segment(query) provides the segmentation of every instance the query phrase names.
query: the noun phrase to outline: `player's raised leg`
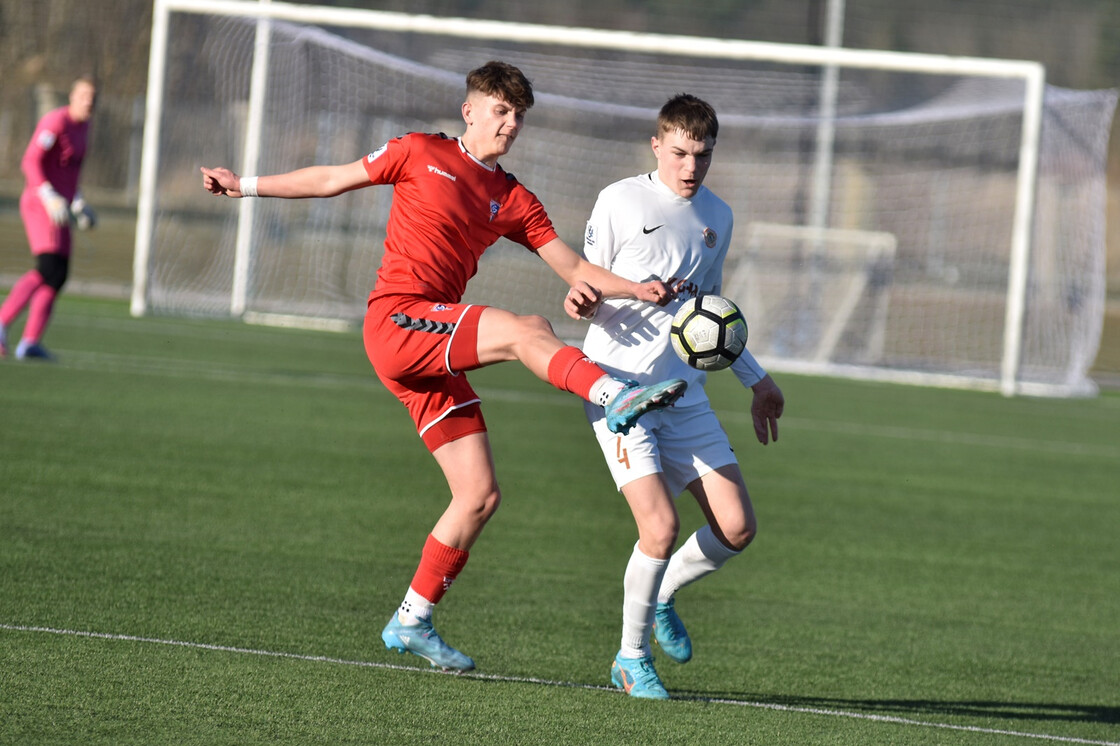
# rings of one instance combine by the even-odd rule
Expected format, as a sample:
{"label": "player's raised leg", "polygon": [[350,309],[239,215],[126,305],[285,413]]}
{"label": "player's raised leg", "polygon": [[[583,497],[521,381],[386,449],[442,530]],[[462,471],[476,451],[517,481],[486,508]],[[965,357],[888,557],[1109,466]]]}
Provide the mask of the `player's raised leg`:
{"label": "player's raised leg", "polygon": [[566,344],[555,336],[550,323],[541,316],[521,316],[502,309],[490,307],[483,312],[479,320],[478,337],[479,365],[483,366],[504,361],[519,360],[539,378],[558,388],[575,394],[606,409],[609,429],[617,433],[626,433],[644,413],[670,406],[683,394],[687,385],[685,381],[677,379],[646,385],[612,377],[577,348]]}

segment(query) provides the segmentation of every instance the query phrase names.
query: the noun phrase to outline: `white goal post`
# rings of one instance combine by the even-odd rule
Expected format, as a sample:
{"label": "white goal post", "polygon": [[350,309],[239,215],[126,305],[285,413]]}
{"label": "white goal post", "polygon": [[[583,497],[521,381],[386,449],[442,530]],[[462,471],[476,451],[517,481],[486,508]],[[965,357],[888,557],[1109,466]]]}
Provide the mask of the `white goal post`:
{"label": "white goal post", "polygon": [[[565,240],[576,247],[596,192],[609,182],[654,167],[643,148],[663,98],[685,87],[713,101],[721,118],[720,145],[708,184],[735,208],[739,226],[728,260],[747,250],[748,224],[784,224],[836,239],[846,230],[891,239],[892,287],[875,287],[886,309],[876,318],[879,352],[845,359],[837,342],[847,320],[832,319],[832,334],[806,358],[768,349],[758,356],[774,370],[798,370],[1046,395],[1081,395],[1096,390],[1086,372],[1099,343],[1104,287],[1092,270],[1103,263],[1103,215],[1089,223],[1103,196],[1102,125],[1105,144],[1116,92],[1072,92],[1048,88],[1039,63],[621,32],[243,0],[155,0],[137,225],[132,312],[190,314],[343,325],[360,319],[379,257],[388,189],[363,190],[327,205],[276,208],[275,201],[207,202],[198,185],[198,165],[228,164],[246,173],[272,173],[318,162],[346,162],[411,129],[459,133],[454,119],[465,71],[499,54],[525,69],[537,88],[538,104],[507,166],[540,195]],[[542,263],[499,242],[485,257],[467,298],[547,316],[564,336],[580,336],[558,309],[563,290],[536,278]],[[911,331],[908,313],[932,326],[928,311],[975,302],[986,310],[946,314],[958,330]],[[1048,152],[1060,176],[1046,183],[1047,209],[1039,215],[1040,157]],[[844,302],[850,313],[873,284],[856,281]],[[1061,138],[1072,116],[1080,118],[1070,139],[1045,145],[1044,133]],[[1075,200],[1087,216],[1080,226],[1061,209]],[[921,189],[897,186],[908,162]],[[1060,126],[1042,128],[1051,97]],[[969,141],[971,120],[992,130]],[[954,251],[963,224],[970,246]],[[751,285],[760,296],[768,292],[764,275]],[[1040,223],[1048,233],[1043,253],[1037,251]],[[486,273],[500,276],[491,289],[482,278]],[[1039,318],[1055,307],[1061,319]],[[996,293],[1001,319],[992,319]],[[510,289],[525,284],[524,299]]]}

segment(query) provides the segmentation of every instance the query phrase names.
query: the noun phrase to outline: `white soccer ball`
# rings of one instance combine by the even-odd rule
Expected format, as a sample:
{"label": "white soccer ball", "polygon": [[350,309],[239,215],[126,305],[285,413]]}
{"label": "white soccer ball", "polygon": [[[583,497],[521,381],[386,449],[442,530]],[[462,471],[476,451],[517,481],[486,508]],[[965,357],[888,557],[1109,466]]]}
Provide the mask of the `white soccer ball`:
{"label": "white soccer ball", "polygon": [[670,332],[671,343],[678,356],[689,365],[700,370],[713,371],[725,369],[735,361],[745,348],[748,335],[747,324],[740,310],[735,303],[724,297],[711,294],[702,294],[686,301],[674,316]]}

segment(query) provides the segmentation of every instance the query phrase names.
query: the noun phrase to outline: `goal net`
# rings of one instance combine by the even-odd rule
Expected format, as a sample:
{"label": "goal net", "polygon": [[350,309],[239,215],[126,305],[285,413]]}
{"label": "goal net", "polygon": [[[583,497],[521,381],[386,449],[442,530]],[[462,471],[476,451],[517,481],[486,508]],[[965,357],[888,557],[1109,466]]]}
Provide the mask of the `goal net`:
{"label": "goal net", "polygon": [[[379,266],[392,187],[374,187],[327,200],[216,200],[200,188],[199,166],[225,165],[241,173],[276,173],[314,164],[351,162],[409,130],[458,134],[465,72],[492,58],[512,61],[532,78],[538,99],[517,145],[501,163],[540,197],[563,239],[577,249],[598,190],[612,182],[656,167],[648,144],[661,103],[681,90],[709,99],[720,115],[720,139],[706,184],[733,207],[737,225],[725,271],[725,291],[747,310],[752,352],[771,368],[1062,395],[1093,392],[1088,373],[1099,344],[1104,308],[1104,163],[1116,91],[1075,91],[1043,86],[1040,67],[1018,63],[592,31],[270,3],[156,0],[135,262],[133,311],[348,327],[360,321]],[[563,285],[538,257],[502,240],[485,254],[465,300],[547,316],[562,337],[580,339],[585,328],[562,313]]]}
{"label": "goal net", "polygon": [[844,363],[873,365],[882,360],[889,298],[887,291],[893,270],[896,242],[894,235],[886,232],[815,228],[754,222],[748,225],[744,246],[725,263],[723,294],[742,300],[742,310],[750,322],[750,347],[764,356],[812,365]]}

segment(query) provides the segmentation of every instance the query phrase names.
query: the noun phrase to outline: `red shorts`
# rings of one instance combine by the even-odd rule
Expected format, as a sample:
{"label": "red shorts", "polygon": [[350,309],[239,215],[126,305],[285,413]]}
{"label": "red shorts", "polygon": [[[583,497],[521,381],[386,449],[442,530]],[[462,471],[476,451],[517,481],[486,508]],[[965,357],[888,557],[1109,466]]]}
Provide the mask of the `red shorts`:
{"label": "red shorts", "polygon": [[364,323],[363,334],[367,355],[381,381],[407,408],[422,439],[431,451],[446,443],[473,433],[486,431],[478,397],[462,372],[478,368],[477,342],[478,320],[485,306],[435,302],[412,295],[386,295],[370,301]]}

